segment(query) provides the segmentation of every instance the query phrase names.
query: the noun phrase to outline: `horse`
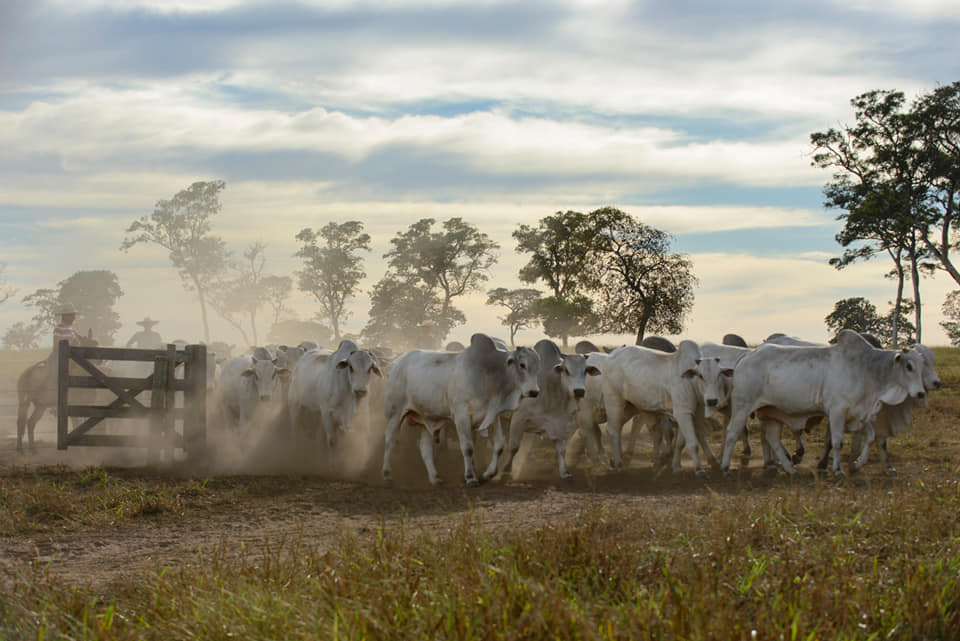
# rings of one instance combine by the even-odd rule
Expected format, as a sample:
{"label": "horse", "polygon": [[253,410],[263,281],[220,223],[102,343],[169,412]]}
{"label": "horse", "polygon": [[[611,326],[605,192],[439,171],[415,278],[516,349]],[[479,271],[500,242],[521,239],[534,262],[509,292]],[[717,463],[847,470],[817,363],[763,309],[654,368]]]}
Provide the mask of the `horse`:
{"label": "horse", "polygon": [[[17,381],[18,410],[17,417],[17,452],[23,454],[23,439],[25,432],[28,437],[28,445],[31,453],[36,451],[34,438],[35,426],[46,410],[56,404],[56,398],[51,395],[52,391],[50,377],[53,373],[49,369],[55,366],[52,357],[32,365],[22,372]],[[94,337],[91,328],[86,336],[78,336],[76,345],[94,347],[100,344]]]}

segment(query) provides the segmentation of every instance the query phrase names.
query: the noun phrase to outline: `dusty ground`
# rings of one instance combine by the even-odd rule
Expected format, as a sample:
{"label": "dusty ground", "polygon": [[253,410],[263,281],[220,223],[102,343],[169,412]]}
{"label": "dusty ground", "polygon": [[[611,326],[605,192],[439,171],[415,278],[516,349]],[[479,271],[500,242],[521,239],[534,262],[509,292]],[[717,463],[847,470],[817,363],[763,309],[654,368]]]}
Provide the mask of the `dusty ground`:
{"label": "dusty ground", "polygon": [[[393,526],[402,522],[408,534],[445,532],[470,514],[484,528],[528,528],[605,505],[636,506],[652,510],[686,504],[693,510],[713,492],[761,491],[770,485],[792,483],[787,478],[763,475],[755,452],[751,472],[736,480],[701,482],[688,471],[679,477],[668,474],[655,475],[650,465],[646,434],[641,434],[632,467],[620,474],[587,465],[586,456],[574,470],[575,480],[565,483],[556,476],[553,447],[535,442],[524,446],[533,452],[522,465],[519,480],[508,483],[493,481],[470,491],[462,485],[462,460],[455,446],[440,454],[438,461],[446,482],[441,488],[430,488],[414,445],[402,443],[395,453],[395,485],[386,488],[379,480],[379,449],[357,455],[357,444],[346,447],[338,460],[320,461],[308,445],[293,453],[269,445],[276,441],[263,431],[244,442],[224,441],[211,434],[211,445],[219,454],[198,464],[180,460],[158,466],[147,466],[143,452],[82,448],[56,451],[54,420],[45,417],[38,427],[39,447],[35,454],[17,455],[13,417],[0,416],[0,474],[14,466],[66,465],[74,468],[102,464],[120,476],[161,482],[175,479],[216,477],[249,488],[244,492],[227,491],[204,502],[186,506],[182,512],[135,517],[105,528],[0,538],[0,559],[37,561],[78,583],[107,588],[113,580],[149,570],[195,562],[200,554],[222,553],[254,555],[291,540],[322,549],[331,545],[346,531],[358,536],[373,536],[381,525]],[[815,484],[809,472],[793,483]],[[876,464],[866,478],[883,479]],[[810,453],[805,463],[813,465],[816,454]]]}

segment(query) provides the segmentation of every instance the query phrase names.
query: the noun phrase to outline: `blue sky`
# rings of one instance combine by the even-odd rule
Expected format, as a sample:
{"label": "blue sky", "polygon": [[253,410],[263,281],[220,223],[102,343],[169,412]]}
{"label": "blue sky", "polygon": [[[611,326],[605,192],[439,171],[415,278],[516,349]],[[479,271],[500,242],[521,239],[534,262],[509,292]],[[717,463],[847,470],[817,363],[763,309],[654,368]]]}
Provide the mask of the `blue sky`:
{"label": "blue sky", "polygon": [[[421,217],[465,217],[502,244],[490,286],[519,287],[511,230],[555,211],[614,205],[675,236],[675,249],[690,253],[700,284],[685,336],[710,341],[734,330],[755,341],[777,330],[817,340],[827,338],[823,319],[840,297],[867,296],[883,310],[895,291],[881,260],[836,272],[825,261],[837,252],[835,212],[823,211],[821,189],[828,176],[810,166],[809,133],[852,121],[849,98],[872,89],[898,89],[911,96],[960,79],[960,3],[931,0],[767,2],[641,2],[570,0],[522,2],[421,0],[258,2],[237,0],[9,0],[0,4],[0,255],[7,283],[20,293],[0,306],[0,331],[32,314],[18,299],[82,269],[113,269],[125,293],[118,306],[127,334],[144,314],[161,320],[164,338],[200,338],[199,311],[161,251],[142,248],[119,252],[125,226],[195,180],[223,179],[227,184],[215,229],[238,255],[249,242],[266,242],[269,270],[286,275],[295,271],[296,231],[335,220],[362,219],[375,240],[363,293],[352,304],[348,330],[360,330],[366,319],[368,289],[385,271],[381,259],[391,236]],[[951,283],[935,277],[924,282],[926,342],[944,344],[938,308]],[[470,321],[450,337],[464,339],[474,330],[504,334],[480,291],[461,303]],[[290,310],[305,319],[315,311],[308,298],[296,292]]]}

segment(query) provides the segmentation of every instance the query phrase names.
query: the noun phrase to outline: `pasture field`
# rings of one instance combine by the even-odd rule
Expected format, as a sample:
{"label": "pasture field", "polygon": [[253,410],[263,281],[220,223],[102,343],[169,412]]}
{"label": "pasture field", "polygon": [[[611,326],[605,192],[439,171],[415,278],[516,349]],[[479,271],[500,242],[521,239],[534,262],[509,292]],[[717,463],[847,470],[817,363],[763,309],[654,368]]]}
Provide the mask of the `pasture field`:
{"label": "pasture field", "polygon": [[[47,434],[37,454],[19,457],[12,451],[13,417],[0,416],[0,578],[0,639],[768,639],[959,639],[960,628],[960,349],[936,349],[937,369],[945,384],[915,416],[910,431],[888,445],[899,476],[887,477],[875,453],[864,470],[839,482],[812,472],[822,444],[821,432],[807,436],[807,453],[796,478],[762,472],[757,436],[752,436],[754,459],[730,478],[695,479],[689,464],[681,476],[651,470],[646,435],[623,474],[575,462],[572,483],[557,479],[552,448],[532,443],[516,481],[492,481],[472,491],[462,487],[459,451],[446,451],[441,460],[446,486],[429,487],[414,447],[398,448],[397,482],[392,488],[379,485],[376,451],[347,477],[318,455],[285,467],[296,456],[271,452],[271,466],[199,467],[179,461],[158,468],[96,459],[97,452],[56,452]],[[264,441],[247,444],[251,461]]]}

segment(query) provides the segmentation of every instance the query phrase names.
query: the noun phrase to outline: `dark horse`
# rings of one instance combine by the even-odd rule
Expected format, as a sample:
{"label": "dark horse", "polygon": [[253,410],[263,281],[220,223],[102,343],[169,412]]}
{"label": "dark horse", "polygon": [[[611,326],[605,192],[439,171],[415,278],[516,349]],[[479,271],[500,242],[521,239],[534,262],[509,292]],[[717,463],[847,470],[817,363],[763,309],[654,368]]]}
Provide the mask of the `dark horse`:
{"label": "dark horse", "polygon": [[[17,383],[18,406],[17,423],[17,451],[23,453],[23,438],[26,431],[30,451],[35,452],[34,432],[36,424],[47,409],[55,405],[56,401],[50,379],[51,373],[49,369],[56,366],[50,358],[28,367],[19,377]],[[98,342],[93,337],[91,328],[86,337],[78,336],[77,346],[99,346]]]}

